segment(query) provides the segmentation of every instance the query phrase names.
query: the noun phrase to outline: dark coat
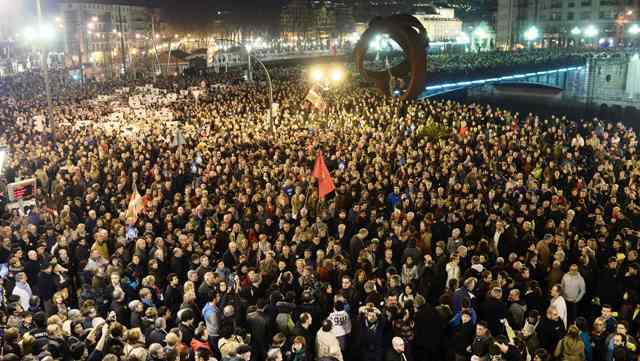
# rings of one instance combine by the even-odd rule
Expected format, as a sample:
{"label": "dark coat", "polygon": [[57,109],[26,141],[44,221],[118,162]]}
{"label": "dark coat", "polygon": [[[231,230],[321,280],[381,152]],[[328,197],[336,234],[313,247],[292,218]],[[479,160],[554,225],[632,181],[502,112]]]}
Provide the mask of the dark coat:
{"label": "dark coat", "polygon": [[554,352],[558,342],[563,338],[566,332],[563,321],[560,319],[553,321],[544,316],[539,323],[536,329],[540,343],[540,346],[545,349],[550,353]]}
{"label": "dark coat", "polygon": [[387,350],[385,361],[413,361],[413,358],[410,352],[406,352],[406,349],[404,353],[405,358],[403,360],[401,352],[400,354],[392,348],[389,348],[388,352]]}
{"label": "dark coat", "polygon": [[506,330],[503,323],[500,321],[507,318],[507,307],[503,302],[492,297],[488,297],[486,301],[481,305],[479,315],[480,319],[485,320],[491,333],[495,336],[502,335],[506,334]]}
{"label": "dark coat", "polygon": [[256,354],[256,359],[259,360],[263,359],[270,344],[269,325],[269,317],[262,311],[258,311],[247,314],[247,320],[248,328],[251,335],[251,339],[252,353]]}
{"label": "dark coat", "polygon": [[471,345],[474,339],[475,331],[475,325],[470,321],[465,324],[461,323],[453,332],[453,338],[452,340],[454,351],[457,355],[468,356],[467,347]]}
{"label": "dark coat", "polygon": [[385,337],[385,319],[380,315],[375,325],[370,325],[365,316],[362,316],[352,330],[353,334],[353,349],[354,353],[353,358],[358,360],[367,361],[383,361],[385,345],[384,341]]}
{"label": "dark coat", "polygon": [[416,347],[418,350],[422,349],[431,351],[436,350],[440,347],[443,335],[445,324],[436,311],[430,304],[425,304],[415,313],[415,339]]}

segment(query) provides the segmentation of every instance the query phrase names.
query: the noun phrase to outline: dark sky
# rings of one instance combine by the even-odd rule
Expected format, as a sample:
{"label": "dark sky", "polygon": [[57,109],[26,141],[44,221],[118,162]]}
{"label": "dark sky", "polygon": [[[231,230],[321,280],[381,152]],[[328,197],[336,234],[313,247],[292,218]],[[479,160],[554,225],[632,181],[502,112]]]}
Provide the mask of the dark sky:
{"label": "dark sky", "polygon": [[[157,6],[172,20],[188,23],[191,22],[195,24],[201,22],[205,22],[213,17],[218,10],[225,9],[230,10],[234,13],[234,18],[241,19],[249,23],[262,23],[276,20],[279,13],[279,9],[286,4],[289,0],[131,0],[134,1],[144,1]],[[35,15],[35,6],[36,0],[12,0],[22,4],[24,15]],[[45,13],[45,15],[55,13],[59,3],[62,0],[41,0]],[[108,2],[111,0],[98,0],[102,2]],[[0,0],[1,5],[5,0]],[[113,2],[121,2],[117,0]]]}
{"label": "dark sky", "polygon": [[261,25],[276,22],[279,18],[279,11],[287,2],[287,0],[155,0],[166,16],[166,20],[172,23],[177,23],[183,25],[190,25],[197,28],[200,24],[204,24],[211,21],[216,15],[218,11],[222,10],[231,11],[230,19],[243,25]]}

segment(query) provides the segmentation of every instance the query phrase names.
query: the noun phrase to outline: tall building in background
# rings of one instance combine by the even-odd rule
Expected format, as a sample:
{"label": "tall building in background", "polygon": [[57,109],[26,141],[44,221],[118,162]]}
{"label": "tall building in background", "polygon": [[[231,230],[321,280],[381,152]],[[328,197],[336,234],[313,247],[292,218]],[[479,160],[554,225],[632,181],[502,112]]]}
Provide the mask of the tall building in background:
{"label": "tall building in background", "polygon": [[430,9],[424,8],[422,12],[414,14],[414,15],[426,29],[430,42],[451,41],[455,41],[460,35],[462,31],[462,21],[454,16],[454,9],[448,8],[439,8],[433,7]]}
{"label": "tall building in background", "polygon": [[528,0],[498,0],[498,8],[496,18],[496,47],[504,50],[513,49],[517,44],[522,43],[522,38],[529,22],[528,17]]}
{"label": "tall building in background", "polygon": [[535,26],[540,32],[540,38],[534,40],[537,45],[552,47],[561,47],[576,44],[587,44],[603,46],[613,46],[624,41],[624,36],[629,28],[638,18],[640,8],[638,0],[499,0],[497,15],[497,46],[506,49],[522,46],[527,46],[532,41],[525,39],[524,34],[531,26]]}
{"label": "tall building in background", "polygon": [[307,0],[292,0],[283,8],[280,18],[280,29],[281,37],[286,41],[299,47],[304,46],[326,44],[328,40],[338,37],[339,31],[337,20],[339,16],[341,21],[340,27],[349,27],[352,22],[349,18],[349,11],[344,2],[337,1]]}
{"label": "tall building in background", "polygon": [[134,58],[145,54],[147,50],[151,48],[151,37],[153,8],[145,1],[127,0],[62,0],[59,5],[59,16],[64,32],[64,51],[66,55],[68,65],[75,65],[88,63],[108,66],[111,72],[133,62]]}

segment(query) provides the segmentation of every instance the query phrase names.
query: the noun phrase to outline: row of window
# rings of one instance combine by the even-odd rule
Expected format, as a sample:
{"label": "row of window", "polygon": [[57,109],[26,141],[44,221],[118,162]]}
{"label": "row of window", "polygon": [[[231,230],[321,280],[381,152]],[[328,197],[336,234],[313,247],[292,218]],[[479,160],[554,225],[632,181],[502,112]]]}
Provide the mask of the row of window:
{"label": "row of window", "polygon": [[[563,18],[563,14],[560,12],[553,12],[547,15],[541,15],[539,20],[556,21],[562,21],[566,20],[570,21],[575,20],[593,20],[592,13],[587,11],[577,14],[570,12],[566,13],[566,17]],[[597,19],[602,20],[610,20],[615,19],[616,15],[615,11],[599,11]]]}
{"label": "row of window", "polygon": [[[578,3],[573,1],[566,2],[566,8],[575,8],[577,4],[581,7],[588,7],[592,6],[592,2],[595,0],[582,0]],[[555,9],[560,9],[564,7],[565,1],[560,1],[554,0],[548,4],[548,8]],[[619,2],[616,0],[599,0],[599,6],[618,6]],[[634,4],[634,0],[623,0],[625,5],[630,6]],[[546,7],[544,3],[543,8]]]}

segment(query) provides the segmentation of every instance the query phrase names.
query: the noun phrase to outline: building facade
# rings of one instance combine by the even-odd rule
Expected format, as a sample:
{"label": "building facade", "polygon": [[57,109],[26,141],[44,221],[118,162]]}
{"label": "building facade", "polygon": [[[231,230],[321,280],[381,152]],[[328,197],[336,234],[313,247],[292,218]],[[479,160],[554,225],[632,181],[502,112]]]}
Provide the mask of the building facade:
{"label": "building facade", "polygon": [[640,2],[636,0],[499,0],[497,15],[497,44],[499,48],[508,49],[530,45],[532,39],[525,39],[524,34],[528,28],[534,26],[540,30],[540,38],[533,41],[539,46],[560,47],[581,44],[586,44],[604,46],[612,46],[623,42],[628,29],[637,20],[640,9]]}
{"label": "building facade", "polygon": [[338,37],[339,29],[337,19],[340,18],[341,22],[340,26],[343,30],[346,24],[353,24],[353,20],[349,19],[349,13],[344,3],[336,1],[327,1],[293,0],[282,9],[280,20],[280,33],[283,40],[298,47],[302,47],[323,45],[327,45],[329,40]]}
{"label": "building facade", "polygon": [[454,16],[454,9],[448,8],[434,8],[428,13],[418,13],[414,15],[426,29],[429,40],[432,42],[455,41],[460,35],[462,31],[462,21]]}
{"label": "building facade", "polygon": [[68,65],[73,65],[91,63],[97,65],[109,65],[118,64],[124,67],[129,63],[133,62],[135,57],[143,55],[151,46],[153,9],[145,3],[140,1],[72,0],[63,0],[59,5],[59,10],[61,26],[64,30],[64,50]]}

